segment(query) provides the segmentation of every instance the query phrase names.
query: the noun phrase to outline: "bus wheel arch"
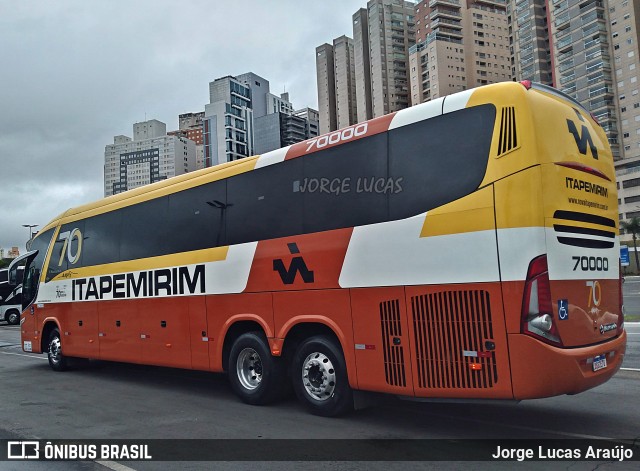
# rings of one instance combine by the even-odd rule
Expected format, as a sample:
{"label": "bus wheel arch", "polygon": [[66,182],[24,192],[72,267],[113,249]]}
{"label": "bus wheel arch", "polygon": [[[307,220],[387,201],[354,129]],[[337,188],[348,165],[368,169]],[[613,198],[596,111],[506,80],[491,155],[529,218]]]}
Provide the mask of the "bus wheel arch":
{"label": "bus wheel arch", "polygon": [[290,364],[294,354],[300,344],[309,338],[319,335],[322,335],[333,338],[340,346],[341,344],[340,339],[333,329],[327,325],[319,322],[302,322],[292,326],[283,336],[284,340],[282,347],[282,356],[286,358],[287,364]]}
{"label": "bus wheel arch", "polygon": [[46,321],[43,327],[40,339],[41,351],[42,353],[46,353],[48,351],[49,341],[51,333],[54,329],[60,330],[58,325],[54,320]]}

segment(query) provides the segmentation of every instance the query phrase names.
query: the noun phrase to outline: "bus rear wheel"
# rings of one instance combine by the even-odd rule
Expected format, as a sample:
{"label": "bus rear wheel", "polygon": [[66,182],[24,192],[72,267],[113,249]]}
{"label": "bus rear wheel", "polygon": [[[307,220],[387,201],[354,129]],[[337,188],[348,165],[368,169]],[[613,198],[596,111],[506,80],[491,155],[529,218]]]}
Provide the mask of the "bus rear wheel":
{"label": "bus rear wheel", "polygon": [[353,409],[353,393],[348,382],[346,364],[341,348],[336,341],[326,336],[318,336],[307,339],[299,346],[294,355],[292,371],[294,391],[299,400],[315,415],[333,417],[345,414]]}
{"label": "bus rear wheel", "polygon": [[20,315],[19,311],[15,310],[12,310],[7,313],[5,317],[9,325],[16,325],[19,323],[20,319]]}
{"label": "bus rear wheel", "polygon": [[286,368],[281,358],[272,356],[266,339],[261,332],[248,332],[238,337],[233,344],[230,351],[227,370],[232,389],[245,403],[256,405],[263,405],[273,402],[282,397],[286,383]]}
{"label": "bus rear wheel", "polygon": [[68,359],[63,354],[60,334],[58,329],[54,328],[50,333],[48,345],[48,359],[50,367],[55,371],[65,371],[68,367]]}

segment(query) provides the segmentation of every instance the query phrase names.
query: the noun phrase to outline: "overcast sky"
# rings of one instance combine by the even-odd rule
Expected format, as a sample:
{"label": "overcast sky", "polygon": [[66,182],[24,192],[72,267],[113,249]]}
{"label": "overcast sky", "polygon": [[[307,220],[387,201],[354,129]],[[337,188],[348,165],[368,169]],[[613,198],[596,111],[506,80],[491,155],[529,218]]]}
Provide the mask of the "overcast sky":
{"label": "overcast sky", "polygon": [[173,0],[69,0],[47,1],[20,0],[0,2],[0,248],[19,247],[22,254],[29,232],[22,224],[37,224],[41,227],[68,208],[103,198],[104,147],[118,134],[132,136],[132,124],[148,118],[166,122],[168,130],[177,129],[179,113],[203,111],[208,99],[208,84],[216,78],[253,72],[269,80],[272,93],[279,94],[286,89],[295,108],[317,107],[315,64],[315,47],[344,34],[352,36],[351,15],[365,5],[367,0],[230,0]]}

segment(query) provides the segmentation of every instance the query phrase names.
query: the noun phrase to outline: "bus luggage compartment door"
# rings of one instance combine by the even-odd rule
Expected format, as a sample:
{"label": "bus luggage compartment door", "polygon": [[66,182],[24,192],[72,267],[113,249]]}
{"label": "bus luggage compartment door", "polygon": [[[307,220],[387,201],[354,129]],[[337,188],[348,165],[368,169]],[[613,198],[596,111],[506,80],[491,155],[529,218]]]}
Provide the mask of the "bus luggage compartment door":
{"label": "bus luggage compartment door", "polygon": [[367,288],[351,289],[351,303],[353,315],[353,324],[358,383],[359,389],[407,395],[413,395],[411,364],[411,349],[408,332],[405,301],[404,287],[394,287],[392,288]]}

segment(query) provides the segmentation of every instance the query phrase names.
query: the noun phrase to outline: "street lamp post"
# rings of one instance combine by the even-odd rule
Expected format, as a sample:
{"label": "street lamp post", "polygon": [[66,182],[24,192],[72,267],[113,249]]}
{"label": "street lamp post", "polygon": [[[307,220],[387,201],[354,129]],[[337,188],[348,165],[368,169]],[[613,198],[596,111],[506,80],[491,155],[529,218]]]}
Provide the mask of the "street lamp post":
{"label": "street lamp post", "polygon": [[33,237],[33,232],[32,230],[33,228],[39,226],[36,224],[32,225],[28,224],[24,224],[21,226],[29,229],[29,242]]}

